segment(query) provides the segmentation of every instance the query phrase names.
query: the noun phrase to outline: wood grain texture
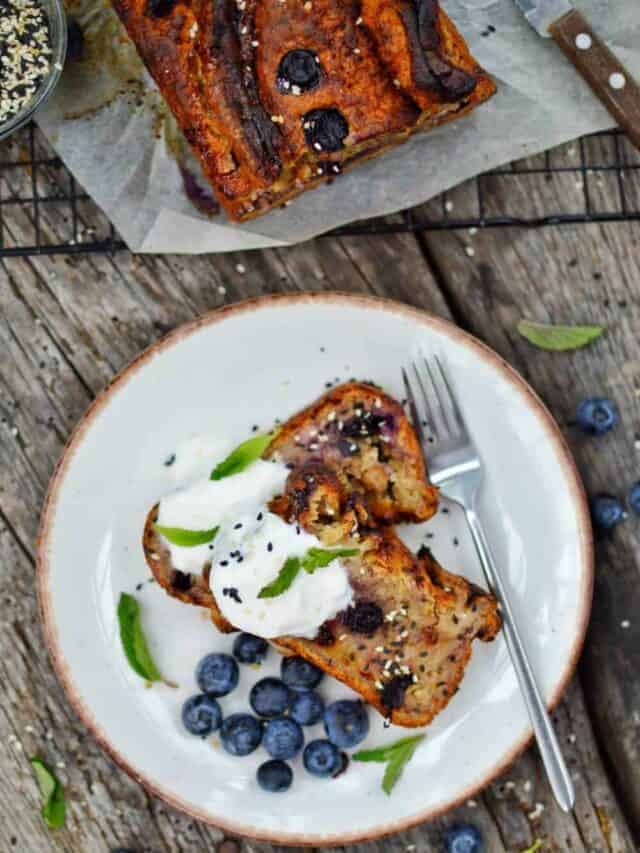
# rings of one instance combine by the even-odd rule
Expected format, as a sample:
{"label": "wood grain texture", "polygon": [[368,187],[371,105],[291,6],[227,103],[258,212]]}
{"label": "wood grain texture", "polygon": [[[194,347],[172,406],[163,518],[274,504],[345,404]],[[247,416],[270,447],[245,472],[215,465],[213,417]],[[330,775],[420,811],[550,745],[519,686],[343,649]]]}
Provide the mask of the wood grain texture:
{"label": "wood grain texture", "polygon": [[582,13],[575,9],[553,22],[549,29],[551,35],[572,63],[589,84],[597,96],[633,142],[640,150],[640,87],[620,61],[596,33]]}
{"label": "wood grain texture", "polygon": [[[102,853],[122,845],[140,853],[214,851],[235,853],[218,831],[193,822],[148,795],[104,756],[70,709],[47,660],[38,623],[33,582],[33,546],[44,489],[67,435],[91,399],[118,369],[159,335],[201,312],[246,297],[280,291],[339,289],[393,297],[459,321],[493,345],[518,366],[552,405],[574,441],[589,487],[600,488],[624,483],[634,451],[629,431],[638,414],[633,388],[640,371],[636,339],[638,317],[616,303],[637,300],[631,293],[637,269],[632,230],[604,229],[484,234],[474,237],[475,257],[466,255],[463,238],[447,235],[417,239],[407,235],[320,240],[288,249],[193,258],[116,256],[17,259],[0,263],[0,620],[0,669],[3,687],[0,709],[0,851]],[[534,747],[476,800],[434,822],[386,840],[349,849],[363,853],[442,850],[442,829],[458,820],[470,821],[481,827],[489,853],[516,853],[542,837],[545,851],[632,853],[636,848],[601,759],[602,753],[633,814],[640,812],[635,796],[640,782],[633,726],[622,702],[638,708],[638,687],[630,676],[639,671],[632,647],[634,632],[624,633],[614,624],[636,612],[637,526],[630,523],[601,545],[596,614],[581,676],[601,739],[596,743],[579,682],[573,682],[554,716],[577,789],[578,803],[573,815],[564,815],[554,804]],[[554,357],[535,352],[515,334],[515,324],[525,314],[533,319],[608,320],[613,330],[595,349],[563,358],[561,371]],[[577,437],[568,423],[578,396],[601,391],[614,395],[625,413],[624,429],[597,446]],[[44,827],[27,757],[35,752],[57,769],[71,805],[67,827],[54,835]],[[5,224],[17,242],[33,227],[25,213],[18,211]],[[43,205],[42,226],[55,236],[66,226]],[[271,845],[237,841],[247,853],[276,853]],[[593,278],[595,245],[602,279]],[[17,185],[25,178],[16,169],[9,178]]]}

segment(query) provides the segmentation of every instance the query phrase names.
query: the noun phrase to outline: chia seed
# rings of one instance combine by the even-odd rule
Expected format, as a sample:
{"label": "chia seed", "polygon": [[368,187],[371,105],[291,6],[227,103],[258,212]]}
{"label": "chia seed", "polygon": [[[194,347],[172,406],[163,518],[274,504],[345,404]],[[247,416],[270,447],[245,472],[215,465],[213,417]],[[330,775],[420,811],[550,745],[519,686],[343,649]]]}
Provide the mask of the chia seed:
{"label": "chia seed", "polygon": [[0,122],[4,122],[22,110],[34,97],[41,83],[50,71],[51,39],[48,18],[42,6],[35,0],[0,0]]}

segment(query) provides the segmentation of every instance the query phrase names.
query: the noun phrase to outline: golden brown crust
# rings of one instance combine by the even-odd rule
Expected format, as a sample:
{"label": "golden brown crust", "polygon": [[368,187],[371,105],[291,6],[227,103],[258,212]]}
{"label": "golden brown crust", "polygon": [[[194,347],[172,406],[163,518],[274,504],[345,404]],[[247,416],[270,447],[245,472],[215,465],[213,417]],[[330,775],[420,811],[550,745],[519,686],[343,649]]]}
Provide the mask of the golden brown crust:
{"label": "golden brown crust", "polygon": [[[495,598],[440,567],[426,550],[414,557],[389,527],[380,532],[370,528],[371,515],[358,497],[346,496],[335,473],[313,461],[291,472],[285,494],[272,502],[270,509],[288,520],[294,519],[328,546],[358,547],[359,555],[344,560],[354,594],[353,606],[322,625],[315,640],[279,636],[273,643],[283,652],[302,656],[359,693],[368,702],[399,726],[414,727],[427,725],[456,692],[471,654],[472,639],[492,640],[501,626]],[[148,516],[144,537],[146,560],[159,583],[171,594],[185,601],[210,606],[212,622],[222,631],[232,630],[208,589],[208,577],[189,579],[188,590],[181,581],[176,589],[167,553],[153,528],[154,510]]]}
{"label": "golden brown crust", "polygon": [[[242,220],[258,215],[309,188],[333,178],[349,165],[373,156],[401,142],[422,125],[437,125],[489,98],[496,87],[472,59],[464,42],[442,10],[422,20],[422,31],[437,33],[436,46],[425,51],[422,43],[408,37],[406,21],[412,19],[413,0],[315,0],[311,3],[284,3],[253,0],[111,0],[199,160],[219,200],[233,219]],[[288,50],[311,50],[317,57],[322,76],[317,86],[294,94],[277,86],[278,67]],[[337,109],[349,128],[341,148],[315,150],[304,131],[311,111]],[[448,75],[407,75],[406,61],[418,62],[423,53],[430,68],[446,69],[456,64],[473,84],[459,95],[444,91],[440,81]],[[420,0],[426,8],[436,0]]]}
{"label": "golden brown crust", "polygon": [[376,386],[361,382],[351,382],[335,387],[286,422],[272,442],[265,455],[298,466],[313,459],[334,471],[347,494],[360,494],[376,523],[420,522],[429,519],[437,510],[438,492],[427,480],[423,455],[414,430],[400,404]]}
{"label": "golden brown crust", "polygon": [[186,603],[210,609],[216,625],[221,632],[230,633],[236,629],[224,618],[209,587],[210,564],[206,565],[201,575],[186,574],[175,569],[171,563],[169,550],[161,536],[157,533],[154,526],[157,519],[159,504],[155,504],[147,515],[143,532],[142,545],[146,562],[158,584],[170,595]]}

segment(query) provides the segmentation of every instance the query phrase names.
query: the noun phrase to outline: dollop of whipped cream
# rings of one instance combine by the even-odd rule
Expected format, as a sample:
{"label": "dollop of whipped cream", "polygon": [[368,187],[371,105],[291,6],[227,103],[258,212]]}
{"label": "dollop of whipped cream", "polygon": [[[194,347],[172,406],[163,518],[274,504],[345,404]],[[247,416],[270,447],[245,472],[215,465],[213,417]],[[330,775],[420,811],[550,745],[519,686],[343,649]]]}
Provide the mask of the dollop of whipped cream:
{"label": "dollop of whipped cream", "polygon": [[[173,567],[184,573],[200,574],[207,563],[211,563],[210,586],[221,612],[236,628],[267,638],[288,635],[315,638],[320,625],[350,605],[353,595],[346,568],[340,559],[310,574],[302,570],[283,594],[272,598],[258,599],[260,591],[275,580],[288,557],[302,557],[311,547],[322,548],[322,542],[295,524],[289,524],[268,510],[267,505],[271,498],[283,492],[290,471],[280,462],[257,460],[244,471],[217,481],[201,476],[159,501],[158,525],[195,530],[207,530],[218,527],[218,534],[211,542],[193,547],[178,546],[165,540]],[[184,474],[191,476],[211,467],[207,444],[194,440],[188,454],[180,453],[177,458],[186,457]]]}
{"label": "dollop of whipped cream", "polygon": [[313,535],[269,512],[266,506],[255,506],[249,511],[239,515],[219,533],[214,543],[210,585],[219,607],[225,617],[238,628],[268,639],[286,635],[314,638],[322,624],[350,605],[353,595],[346,568],[339,559],[311,574],[301,570],[287,589],[279,595],[271,598],[259,598],[260,591],[274,581],[288,557],[302,557],[312,548],[323,548],[322,543]]}

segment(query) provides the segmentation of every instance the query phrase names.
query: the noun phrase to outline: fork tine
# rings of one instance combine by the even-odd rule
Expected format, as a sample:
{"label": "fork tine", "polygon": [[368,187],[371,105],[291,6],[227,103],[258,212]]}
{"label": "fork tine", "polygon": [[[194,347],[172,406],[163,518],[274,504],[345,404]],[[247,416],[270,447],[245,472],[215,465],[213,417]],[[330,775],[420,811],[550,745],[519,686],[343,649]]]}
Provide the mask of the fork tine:
{"label": "fork tine", "polygon": [[414,394],[406,371],[403,366],[401,369],[405,391],[410,408],[412,420],[420,441],[423,446],[426,442],[426,438],[420,416],[418,411]]}
{"label": "fork tine", "polygon": [[445,438],[452,433],[452,431],[443,402],[441,393],[430,365],[423,352],[421,352],[425,373],[430,389],[430,393],[426,391],[423,383],[421,382],[425,395],[428,399],[433,416],[434,423],[439,422],[441,427],[441,438]]}
{"label": "fork tine", "polygon": [[465,437],[469,435],[463,415],[456,398],[441,361],[436,354],[434,360],[436,364],[448,397],[448,402],[453,421],[458,432]]}
{"label": "fork tine", "polygon": [[429,394],[428,394],[422,377],[415,361],[411,363],[416,377],[416,381],[420,389],[422,396],[422,400],[426,415],[426,419],[430,429],[436,439],[439,437],[439,433],[437,419],[435,416],[435,412],[431,404],[431,400]]}

